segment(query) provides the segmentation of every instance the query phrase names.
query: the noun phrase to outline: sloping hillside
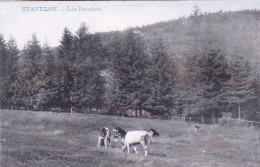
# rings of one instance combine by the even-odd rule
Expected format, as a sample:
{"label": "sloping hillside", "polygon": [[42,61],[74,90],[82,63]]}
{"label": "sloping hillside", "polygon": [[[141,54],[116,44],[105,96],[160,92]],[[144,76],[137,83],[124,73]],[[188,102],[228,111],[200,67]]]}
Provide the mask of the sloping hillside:
{"label": "sloping hillside", "polygon": [[[221,12],[209,14],[205,13],[197,16],[191,15],[190,17],[182,18],[170,21],[158,23],[141,27],[135,27],[134,30],[142,35],[148,47],[148,52],[152,43],[153,43],[158,39],[162,40],[166,46],[171,56],[178,60],[180,66],[184,66],[186,59],[195,55],[196,54],[203,52],[204,49],[209,47],[209,45],[214,48],[219,48],[225,50],[230,59],[237,55],[244,55],[252,63],[252,67],[256,70],[260,71],[260,51],[259,47],[260,43],[260,11],[256,10],[245,10],[247,11],[229,12]],[[124,32],[116,31],[117,32],[100,33],[102,39],[105,45],[109,45],[114,40],[118,38],[124,34]]]}
{"label": "sloping hillside", "polygon": [[[141,27],[137,27],[133,28],[135,32],[141,35],[148,47],[147,52],[150,52],[151,45],[158,39],[163,41],[167,48],[170,56],[175,60],[178,66],[178,73],[176,87],[176,94],[186,98],[179,98],[186,104],[195,101],[194,105],[186,107],[182,105],[182,109],[188,113],[192,110],[201,110],[201,108],[209,107],[208,104],[203,107],[199,103],[195,104],[201,98],[195,96],[201,95],[205,88],[200,79],[199,81],[200,75],[198,69],[199,68],[193,65],[196,64],[196,59],[210,49],[220,50],[224,53],[226,62],[229,69],[226,71],[232,75],[232,77],[226,84],[230,84],[235,90],[235,92],[246,87],[246,86],[238,86],[240,83],[243,84],[241,80],[236,79],[236,76],[243,75],[245,81],[251,82],[255,86],[247,86],[249,87],[255,87],[255,92],[259,98],[259,84],[260,62],[260,11],[254,10],[247,10],[243,11],[232,12],[204,13],[195,13],[188,17],[165,22],[158,23]],[[240,105],[243,105],[243,111],[250,111],[255,116],[246,116],[247,113],[244,114],[247,119],[252,119],[259,120],[259,105],[256,105],[257,103],[247,100]],[[121,32],[100,33],[105,45],[109,45],[114,40],[119,39],[125,32]],[[237,104],[227,109],[221,109],[221,111],[236,113],[232,116],[237,117],[238,106]],[[233,66],[237,66],[237,71],[232,70]],[[232,96],[226,94],[222,97]],[[252,71],[247,74],[246,71]],[[243,92],[240,92],[242,97]],[[250,97],[251,95],[246,96]]]}
{"label": "sloping hillside", "polygon": [[[156,40],[154,39],[162,39],[167,46],[172,56],[187,56],[188,53],[194,53],[194,50],[190,49],[200,49],[198,48],[192,48],[194,43],[201,49],[210,42],[214,42],[218,47],[223,47],[227,49],[231,52],[239,53],[239,51],[235,52],[236,49],[242,50],[243,49],[248,49],[249,45],[254,44],[253,47],[257,47],[258,51],[260,51],[256,44],[259,44],[260,32],[259,30],[260,26],[260,11],[246,10],[247,11],[229,12],[221,12],[209,14],[205,13],[198,16],[191,15],[190,17],[182,18],[170,21],[158,23],[141,27],[135,27],[134,30],[138,33],[142,34],[148,46]],[[100,33],[101,37],[106,45],[112,42],[116,37],[120,37],[124,32],[117,31],[115,32]]]}

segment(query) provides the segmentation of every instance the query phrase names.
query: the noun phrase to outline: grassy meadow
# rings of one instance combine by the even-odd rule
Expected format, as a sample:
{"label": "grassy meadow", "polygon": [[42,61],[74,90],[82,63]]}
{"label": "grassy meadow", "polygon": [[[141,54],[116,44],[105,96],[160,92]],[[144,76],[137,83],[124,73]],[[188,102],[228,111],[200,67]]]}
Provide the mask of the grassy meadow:
{"label": "grassy meadow", "polygon": [[[239,126],[223,125],[202,125],[201,130],[197,133],[194,132],[194,124],[186,123],[177,121],[135,118],[125,118],[114,116],[87,114],[54,113],[48,112],[16,111],[8,110],[0,110],[0,119],[1,131],[0,135],[1,143],[0,148],[1,162],[0,166],[4,167],[21,166],[27,167],[44,166],[52,167],[63,166],[82,166],[93,167],[104,166],[127,167],[129,166],[180,167],[255,167],[260,166],[260,141],[259,136],[260,132],[259,128]],[[120,144],[112,141],[111,146],[107,148],[103,147],[97,148],[97,141],[100,128],[105,126],[111,129],[116,126],[118,126],[128,131],[133,130],[147,130],[154,127],[160,134],[159,138],[153,139],[153,143],[148,145],[148,156],[144,156],[144,151],[141,146],[137,146],[138,154],[134,154],[133,148],[129,155],[122,152]]]}

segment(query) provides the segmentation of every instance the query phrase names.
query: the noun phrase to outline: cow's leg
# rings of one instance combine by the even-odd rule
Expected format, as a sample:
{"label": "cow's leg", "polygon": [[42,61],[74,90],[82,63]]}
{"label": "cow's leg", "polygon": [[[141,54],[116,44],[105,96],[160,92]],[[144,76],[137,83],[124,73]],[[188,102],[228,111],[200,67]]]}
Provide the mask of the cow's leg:
{"label": "cow's leg", "polygon": [[98,147],[100,147],[101,139],[101,137],[99,135],[98,142]]}
{"label": "cow's leg", "polygon": [[104,141],[105,148],[107,148],[107,138],[105,138]]}
{"label": "cow's leg", "polygon": [[147,156],[148,155],[147,150],[147,146],[146,145],[142,147],[145,149],[145,154],[143,155]]}
{"label": "cow's leg", "polygon": [[137,155],[137,150],[135,146],[134,145],[134,150]]}
{"label": "cow's leg", "polygon": [[126,145],[122,145],[122,148],[123,152],[124,152],[127,146]]}
{"label": "cow's leg", "polygon": [[108,137],[109,146],[111,146],[111,144],[110,137]]}
{"label": "cow's leg", "polygon": [[145,151],[145,154],[143,155],[147,156],[147,146],[148,136],[144,136],[142,141],[140,142],[142,145]]}
{"label": "cow's leg", "polygon": [[130,145],[131,144],[127,143],[127,147],[128,153],[127,151],[128,155],[130,152],[129,148],[130,150]]}
{"label": "cow's leg", "polygon": [[145,151],[145,154],[143,155],[147,156],[148,155],[147,152],[147,145],[143,143],[141,143]]}

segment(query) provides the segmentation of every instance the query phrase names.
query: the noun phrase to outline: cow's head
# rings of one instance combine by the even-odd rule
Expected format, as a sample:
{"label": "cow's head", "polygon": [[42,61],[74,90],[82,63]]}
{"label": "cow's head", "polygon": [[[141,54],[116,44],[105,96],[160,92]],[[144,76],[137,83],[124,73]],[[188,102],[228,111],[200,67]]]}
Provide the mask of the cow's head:
{"label": "cow's head", "polygon": [[100,132],[100,136],[103,137],[107,136],[108,132],[109,134],[109,129],[105,127],[103,127]]}
{"label": "cow's head", "polygon": [[113,130],[114,134],[114,141],[116,142],[119,140],[117,139],[121,139],[123,143],[126,134],[127,132],[119,127],[115,127]]}
{"label": "cow's head", "polygon": [[155,137],[155,136],[159,136],[159,134],[156,130],[152,129],[149,130],[149,131],[152,136]]}

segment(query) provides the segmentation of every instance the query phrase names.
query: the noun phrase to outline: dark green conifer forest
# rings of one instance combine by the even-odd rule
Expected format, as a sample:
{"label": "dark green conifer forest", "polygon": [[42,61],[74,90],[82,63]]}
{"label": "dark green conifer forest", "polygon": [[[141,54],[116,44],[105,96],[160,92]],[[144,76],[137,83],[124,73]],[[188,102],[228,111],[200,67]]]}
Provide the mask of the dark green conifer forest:
{"label": "dark green conifer forest", "polygon": [[224,113],[232,113],[233,117],[238,118],[238,108],[241,108],[241,118],[249,120],[260,121],[260,11],[221,12],[215,13],[204,13],[196,9],[191,16],[174,20],[141,27],[130,28],[124,31],[90,34],[86,24],[81,24],[77,32],[71,32],[68,28],[64,28],[59,47],[50,47],[46,42],[42,46],[34,33],[23,49],[19,50],[14,39],[4,39],[3,35],[0,35],[0,107],[5,109],[49,111],[55,109],[66,111],[74,110],[78,112],[85,110],[105,111],[109,114],[114,114],[119,112],[124,115],[129,109],[136,115],[142,116],[143,111],[156,116],[168,116],[181,115],[210,118],[208,122],[212,123]]}

